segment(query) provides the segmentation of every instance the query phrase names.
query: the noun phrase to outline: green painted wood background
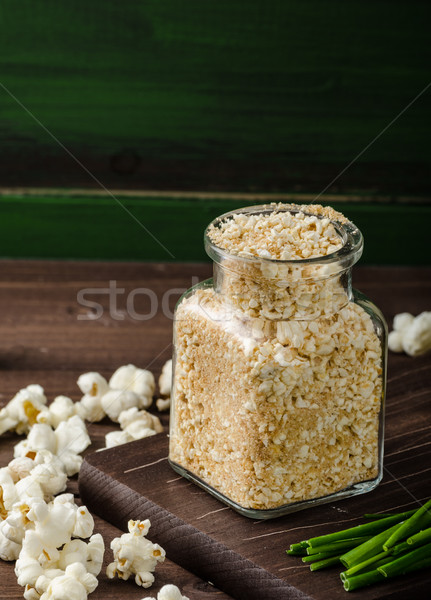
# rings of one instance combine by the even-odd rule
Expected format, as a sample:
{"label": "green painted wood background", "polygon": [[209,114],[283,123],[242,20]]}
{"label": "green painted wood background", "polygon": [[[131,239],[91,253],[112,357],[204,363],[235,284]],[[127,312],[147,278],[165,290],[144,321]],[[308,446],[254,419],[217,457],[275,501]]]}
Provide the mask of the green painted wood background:
{"label": "green painted wood background", "polygon": [[[53,193],[42,195],[5,195],[1,197],[2,215],[0,222],[0,256],[27,258],[55,258],[184,261],[209,260],[203,249],[203,235],[206,225],[218,215],[238,207],[262,203],[260,198],[247,199],[243,197],[186,195],[182,196],[158,195],[133,196],[117,195],[113,197],[85,195],[62,195]],[[361,264],[385,264],[424,265],[431,264],[429,228],[431,220],[431,204],[394,204],[354,201],[332,197],[331,204],[348,216],[361,230],[365,239],[365,248]],[[292,200],[303,200],[293,196]]]}
{"label": "green painted wood background", "polygon": [[[78,0],[63,2],[56,0],[2,0],[0,12],[0,186],[98,187],[96,181],[65,152],[65,147],[106,186],[127,189],[275,191],[321,191],[359,153],[430,83],[429,0],[354,0],[127,0]],[[431,90],[426,91],[336,182],[331,190],[421,194],[429,192]]]}
{"label": "green painted wood background", "polygon": [[[127,0],[58,1],[2,0],[0,10],[0,256],[145,260],[202,260],[202,231],[210,219],[227,210],[252,202],[251,196],[237,197],[234,193],[290,194],[311,199],[325,191],[319,201],[334,202],[363,229],[366,240],[365,263],[422,264],[431,263],[427,242],[430,221],[431,121],[431,46],[429,42],[429,1],[351,0]],[[133,192],[128,196],[117,195],[127,212],[108,193],[116,189]],[[206,197],[193,196],[192,191],[207,192]],[[85,188],[87,193],[76,195],[75,188]],[[48,188],[48,193],[37,193],[34,188]]]}

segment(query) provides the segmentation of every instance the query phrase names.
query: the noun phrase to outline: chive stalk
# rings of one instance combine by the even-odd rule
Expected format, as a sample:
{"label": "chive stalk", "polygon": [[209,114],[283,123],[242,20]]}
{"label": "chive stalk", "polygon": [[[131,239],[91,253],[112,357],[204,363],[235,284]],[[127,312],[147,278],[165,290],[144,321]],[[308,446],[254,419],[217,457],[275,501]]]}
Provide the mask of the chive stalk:
{"label": "chive stalk", "polygon": [[342,578],[344,589],[347,591],[352,591],[377,583],[384,581],[385,579],[384,575],[377,570],[373,570],[368,572],[364,573],[351,577],[346,577]]}
{"label": "chive stalk", "polygon": [[407,543],[409,546],[413,546],[422,545],[430,541],[431,541],[431,527],[430,527],[419,532],[408,538],[407,539]]}
{"label": "chive stalk", "polygon": [[309,546],[313,547],[341,540],[350,539],[356,537],[373,536],[404,520],[404,513],[399,513],[401,514],[391,516],[347,529],[329,534],[308,539],[307,541]]}
{"label": "chive stalk", "polygon": [[431,526],[431,498],[403,523],[399,528],[390,535],[384,544],[384,549],[388,549],[397,544],[397,542],[401,541],[406,538],[411,537],[422,529],[424,529]]}
{"label": "chive stalk", "polygon": [[391,577],[409,572],[421,568],[422,563],[428,564],[428,561],[431,565],[431,542],[407,553],[400,557],[382,566],[378,567],[378,571],[386,577]]}
{"label": "chive stalk", "polygon": [[313,562],[310,566],[310,571],[314,571],[322,569],[339,564],[340,564],[339,557],[340,556],[334,556],[319,561]]}
{"label": "chive stalk", "polygon": [[369,539],[370,539],[367,535],[362,537],[354,538],[336,541],[328,544],[324,544],[314,547],[310,547],[306,548],[307,555],[310,555],[335,550],[341,555],[344,551],[358,546]]}
{"label": "chive stalk", "polygon": [[384,549],[383,546],[389,535],[393,534],[400,526],[399,522],[388,529],[386,529],[355,548],[342,555],[340,558],[341,563],[349,569],[350,568],[370,558]]}

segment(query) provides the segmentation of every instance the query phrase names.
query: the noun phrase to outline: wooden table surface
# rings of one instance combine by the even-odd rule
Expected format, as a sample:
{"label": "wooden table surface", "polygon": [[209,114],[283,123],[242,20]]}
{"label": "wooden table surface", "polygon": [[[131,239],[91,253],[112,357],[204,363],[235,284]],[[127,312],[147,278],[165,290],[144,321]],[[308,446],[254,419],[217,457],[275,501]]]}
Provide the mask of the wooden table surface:
{"label": "wooden table surface", "polygon": [[[4,405],[21,388],[35,382],[44,386],[49,401],[61,393],[79,401],[80,393],[75,381],[82,372],[98,371],[108,378],[118,366],[129,363],[152,370],[157,379],[164,362],[171,356],[172,310],[181,292],[192,284],[211,275],[210,264],[126,263],[95,263],[32,261],[0,261],[0,404]],[[431,268],[357,267],[354,271],[354,285],[369,296],[382,310],[390,326],[394,314],[404,311],[415,313],[431,309]],[[99,577],[99,586],[90,597],[95,600],[102,599],[132,600],[155,595],[163,584],[176,583],[191,600],[229,600],[229,596],[170,561],[169,556],[165,563],[157,567],[155,584],[148,590],[141,589],[132,582],[110,581],[102,571]],[[400,388],[401,375],[415,371],[421,379],[431,375],[431,357],[411,358],[404,355],[389,354],[388,370],[388,411],[408,404],[409,390]],[[0,598],[7,600],[21,598],[23,590],[17,584],[12,564],[0,561]],[[92,443],[87,452],[102,447],[105,433],[119,427],[107,421],[89,426]],[[111,560],[110,541],[122,532],[96,516],[95,531],[102,533],[106,543],[105,565]],[[13,434],[4,434],[0,439],[0,466],[6,465],[12,457],[13,446],[20,438]],[[68,489],[78,495],[77,479],[72,478]],[[166,427],[169,419],[165,413],[161,420]],[[427,393],[422,400],[431,403],[431,398]],[[400,418],[407,418],[407,413],[400,409]]]}

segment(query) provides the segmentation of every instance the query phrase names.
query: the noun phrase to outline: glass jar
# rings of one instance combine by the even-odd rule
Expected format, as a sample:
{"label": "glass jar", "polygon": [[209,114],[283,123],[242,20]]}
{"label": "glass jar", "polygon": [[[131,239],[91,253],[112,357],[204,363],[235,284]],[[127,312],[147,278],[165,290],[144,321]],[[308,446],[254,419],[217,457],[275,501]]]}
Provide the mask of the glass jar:
{"label": "glass jar", "polygon": [[[363,252],[363,239],[360,231],[339,213],[318,206],[270,205],[239,209],[218,217],[205,231],[205,249],[214,262],[214,277],[193,287],[180,299],[175,312],[173,393],[171,411],[169,461],[174,470],[194,482],[243,515],[263,519],[275,517],[311,506],[370,491],[376,487],[382,477],[384,405],[386,373],[387,330],[383,315],[370,300],[352,288],[351,269]],[[340,239],[340,248],[324,256],[303,259],[285,260],[250,255],[240,255],[215,245],[210,234],[239,215],[262,217],[275,212],[288,211],[294,216],[311,215],[322,221],[329,219]]]}

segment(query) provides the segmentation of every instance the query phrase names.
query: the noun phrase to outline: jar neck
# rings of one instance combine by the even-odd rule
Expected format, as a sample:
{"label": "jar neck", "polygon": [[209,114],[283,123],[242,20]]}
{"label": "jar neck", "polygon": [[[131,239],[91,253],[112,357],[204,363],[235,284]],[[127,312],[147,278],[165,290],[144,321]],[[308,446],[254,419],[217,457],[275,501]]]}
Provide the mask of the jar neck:
{"label": "jar neck", "polygon": [[[219,227],[238,213],[243,213],[250,216],[267,215],[274,211],[273,207],[264,205],[240,209],[220,216],[209,225],[205,233],[205,250],[214,262],[214,282],[215,290],[221,300],[251,317],[260,317],[277,321],[286,319],[309,320],[336,313],[352,299],[351,269],[360,257],[363,249],[363,239],[361,233],[356,226],[341,215],[333,211],[331,222],[338,234],[342,243],[341,249],[324,256],[305,259],[285,260],[260,257],[249,254],[242,256],[234,254],[215,245],[210,238],[210,230]],[[299,212],[293,205],[277,206],[276,211]],[[305,214],[320,214],[317,207],[310,206],[306,209],[301,208]]]}
{"label": "jar neck", "polygon": [[213,263],[214,288],[220,299],[251,318],[261,318],[273,320],[310,320],[323,316],[330,316],[340,310],[352,299],[351,268],[340,269],[335,265],[329,266],[324,264],[311,266],[271,265],[261,263],[258,268],[235,258]]}

